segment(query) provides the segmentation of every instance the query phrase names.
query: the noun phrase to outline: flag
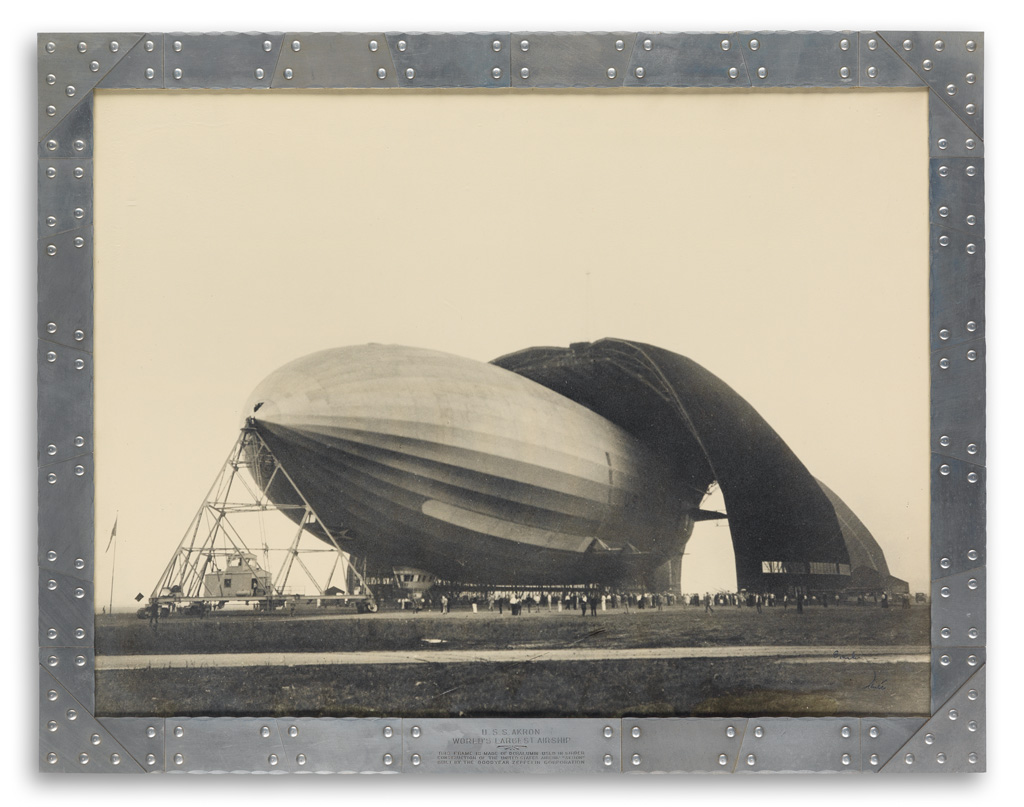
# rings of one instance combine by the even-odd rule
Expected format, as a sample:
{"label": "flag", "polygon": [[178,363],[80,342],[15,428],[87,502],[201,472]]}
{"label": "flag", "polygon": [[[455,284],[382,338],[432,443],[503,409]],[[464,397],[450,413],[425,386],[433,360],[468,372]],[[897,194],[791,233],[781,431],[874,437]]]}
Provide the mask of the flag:
{"label": "flag", "polygon": [[118,516],[115,516],[115,520],[105,552],[109,550],[112,543],[115,537],[116,537]]}

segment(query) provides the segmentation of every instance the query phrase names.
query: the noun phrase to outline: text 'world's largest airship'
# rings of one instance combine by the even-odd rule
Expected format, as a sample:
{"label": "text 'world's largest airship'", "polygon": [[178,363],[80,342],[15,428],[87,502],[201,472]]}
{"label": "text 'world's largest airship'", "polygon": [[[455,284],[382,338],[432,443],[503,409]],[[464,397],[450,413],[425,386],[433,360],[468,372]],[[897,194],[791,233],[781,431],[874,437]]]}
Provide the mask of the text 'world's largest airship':
{"label": "text 'world's largest airship'", "polygon": [[[293,361],[268,376],[250,396],[244,415],[290,478],[258,480],[275,505],[294,505],[298,490],[319,519],[313,533],[330,532],[345,551],[378,567],[417,568],[444,580],[487,585],[621,584],[648,581],[655,570],[680,557],[697,520],[723,515],[700,510],[700,502],[716,479],[725,493],[741,586],[767,590],[798,583],[839,588],[852,582],[850,535],[844,535],[836,507],[846,507],[818,484],[754,410],[725,384],[686,358],[636,343],[610,339],[566,349],[533,348],[486,363],[413,347],[370,345],[325,350]],[[861,525],[857,539],[860,565],[888,578],[880,550]]]}

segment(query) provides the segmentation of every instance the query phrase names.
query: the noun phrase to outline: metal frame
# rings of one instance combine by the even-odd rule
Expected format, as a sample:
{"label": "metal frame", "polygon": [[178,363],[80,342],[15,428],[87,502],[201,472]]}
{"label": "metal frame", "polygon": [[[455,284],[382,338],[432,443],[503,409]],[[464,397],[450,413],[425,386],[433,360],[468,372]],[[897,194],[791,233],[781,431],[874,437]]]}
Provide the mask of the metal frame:
{"label": "metal frame", "polygon": [[45,771],[118,772],[227,770],[262,771],[451,771],[437,754],[483,723],[475,720],[212,718],[208,719],[94,718],[93,569],[92,203],[93,89],[163,89],[418,88],[645,87],[925,87],[929,88],[932,642],[931,718],[768,718],[504,720],[501,726],[539,728],[582,754],[582,763],[542,770],[638,772],[669,771],[746,773],[793,770],[847,772],[979,771],[985,770],[985,404],[983,35],[977,32],[643,33],[41,34],[38,40],[39,120],[38,167],[38,355],[40,768]]}

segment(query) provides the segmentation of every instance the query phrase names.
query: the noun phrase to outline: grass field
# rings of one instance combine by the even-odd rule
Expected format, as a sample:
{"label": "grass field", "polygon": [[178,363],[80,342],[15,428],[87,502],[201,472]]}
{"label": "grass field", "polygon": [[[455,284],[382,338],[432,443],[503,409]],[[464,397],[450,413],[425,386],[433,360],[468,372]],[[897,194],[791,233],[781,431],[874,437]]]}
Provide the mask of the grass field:
{"label": "grass field", "polygon": [[488,613],[347,615],[329,618],[276,616],[162,620],[155,631],[144,621],[118,616],[97,620],[96,653],[108,655],[372,650],[461,649],[707,647],[746,645],[820,645],[824,661],[809,663],[767,658],[564,661],[361,664],[331,666],[101,670],[96,675],[97,714],[172,716],[262,715],[269,716],[579,716],[786,715],[791,716],[928,714],[929,665],[904,662],[848,663],[828,657],[835,652],[848,656],[863,646],[896,645],[926,646],[929,641],[929,608],[920,606],[906,610],[850,607],[796,610],[721,608],[711,615],[696,607],[639,612],[607,611],[594,617],[544,611],[515,617]]}

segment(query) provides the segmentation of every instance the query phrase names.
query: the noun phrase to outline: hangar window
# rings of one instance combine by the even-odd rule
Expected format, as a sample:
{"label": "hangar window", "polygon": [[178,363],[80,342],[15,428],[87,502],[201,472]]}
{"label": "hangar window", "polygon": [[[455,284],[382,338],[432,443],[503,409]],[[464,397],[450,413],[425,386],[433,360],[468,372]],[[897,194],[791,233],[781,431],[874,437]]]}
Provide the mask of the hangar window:
{"label": "hangar window", "polygon": [[815,562],[811,562],[811,574],[834,575],[839,573],[838,568],[838,564],[833,563]]}
{"label": "hangar window", "polygon": [[840,563],[839,566],[839,575],[850,576],[851,574],[851,566],[848,564],[844,564]]}
{"label": "hangar window", "polygon": [[762,574],[806,574],[807,570],[806,565],[802,563],[789,561],[788,562],[780,561],[762,561]]}

